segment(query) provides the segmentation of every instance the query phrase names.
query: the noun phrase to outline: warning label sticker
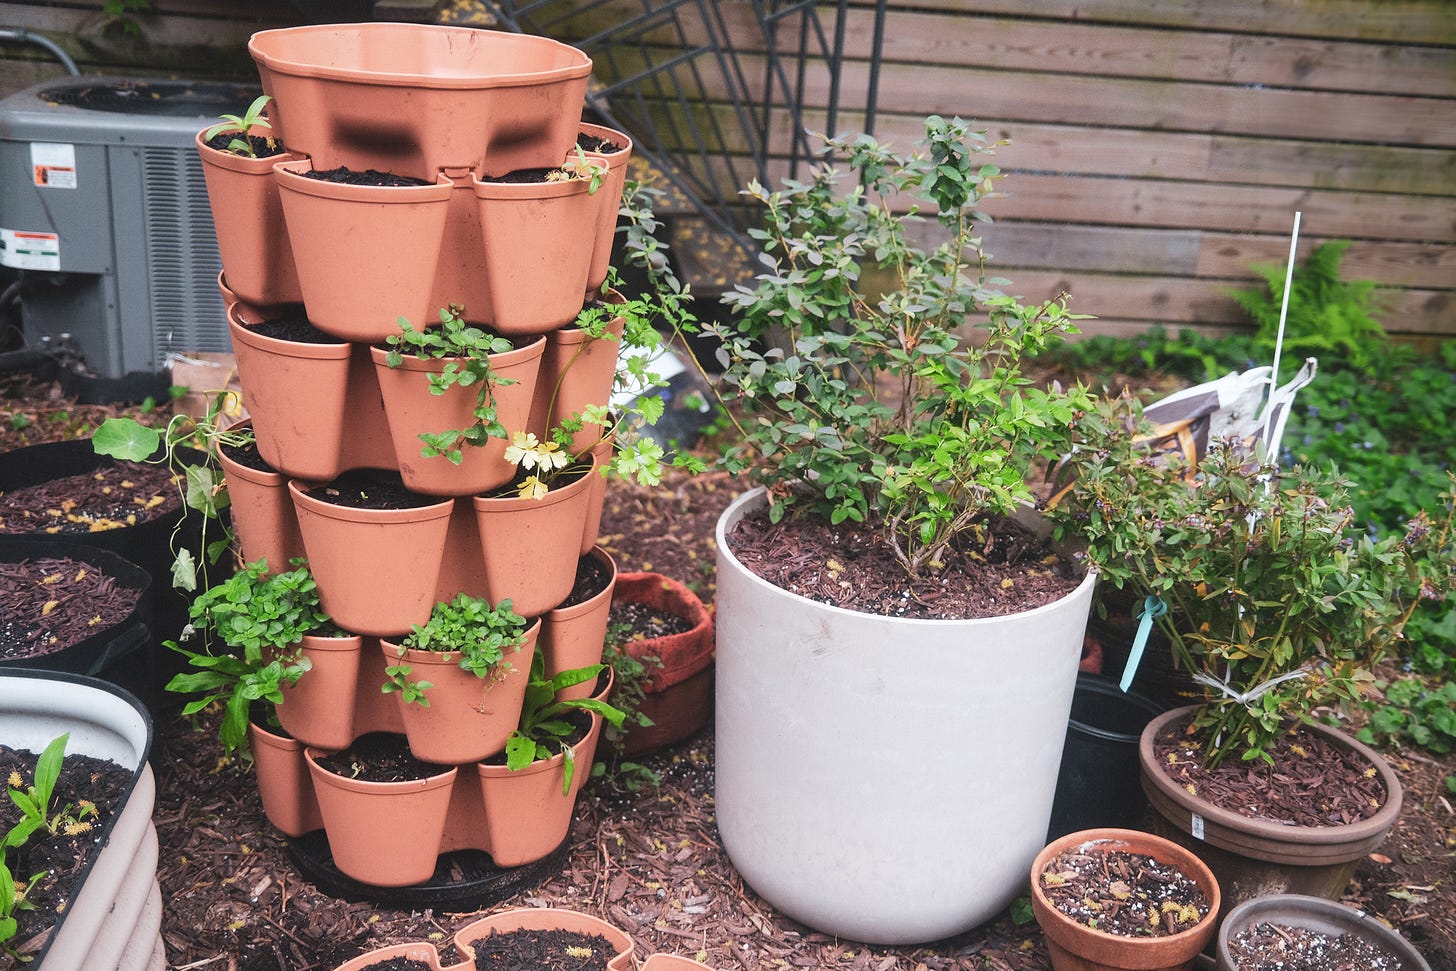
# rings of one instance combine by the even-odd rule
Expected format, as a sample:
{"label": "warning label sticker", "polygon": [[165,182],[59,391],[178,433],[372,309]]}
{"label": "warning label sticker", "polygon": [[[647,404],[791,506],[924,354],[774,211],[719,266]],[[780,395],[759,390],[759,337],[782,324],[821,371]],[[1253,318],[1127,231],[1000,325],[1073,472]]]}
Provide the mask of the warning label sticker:
{"label": "warning label sticker", "polygon": [[56,271],[61,269],[59,253],[59,236],[54,233],[19,231],[0,227],[0,264],[18,269]]}
{"label": "warning label sticker", "polygon": [[77,188],[77,178],[74,145],[63,143],[31,143],[31,156],[33,179],[35,185],[42,188],[73,189]]}

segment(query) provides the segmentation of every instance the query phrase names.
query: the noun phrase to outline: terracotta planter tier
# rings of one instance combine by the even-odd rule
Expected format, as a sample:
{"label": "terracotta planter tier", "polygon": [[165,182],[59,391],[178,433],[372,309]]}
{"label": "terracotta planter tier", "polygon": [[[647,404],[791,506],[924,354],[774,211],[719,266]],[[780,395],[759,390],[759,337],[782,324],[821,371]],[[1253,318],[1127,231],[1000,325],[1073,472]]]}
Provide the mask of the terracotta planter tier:
{"label": "terracotta planter tier", "polygon": [[[1054,971],[1132,971],[1178,971],[1192,967],[1194,959],[1213,938],[1221,904],[1220,888],[1212,873],[1197,856],[1177,844],[1150,834],[1120,829],[1095,829],[1069,834],[1050,843],[1035,858],[1030,873],[1032,911],[1044,934]],[[1046,866],[1062,853],[1084,845],[1108,852],[1123,851],[1152,857],[1161,864],[1174,866],[1197,883],[1210,904],[1206,916],[1192,927],[1171,935],[1155,937],[1125,937],[1083,925],[1059,912],[1043,892],[1041,875]]]}
{"label": "terracotta planter tier", "polygon": [[571,323],[584,306],[598,222],[604,206],[616,207],[621,195],[609,201],[605,184],[592,194],[587,178],[547,182],[474,182],[484,253],[488,300],[482,316],[495,331],[509,335],[546,333]]}
{"label": "terracotta planter tier", "polygon": [[248,43],[265,93],[274,97],[269,118],[289,146],[312,157],[321,169],[347,164],[355,168],[372,167],[426,180],[445,167],[480,168],[496,176],[516,169],[556,165],[573,145],[592,62],[582,51],[543,37],[447,26],[383,23],[361,23],[296,27],[256,32]]}
{"label": "terracotta planter tier", "polygon": [[322,828],[323,824],[304,755],[305,745],[301,741],[263,729],[255,723],[249,723],[249,735],[258,787],[265,815],[270,824],[288,836],[297,837]]}
{"label": "terracotta planter tier", "polygon": [[419,760],[444,764],[456,764],[479,761],[501,752],[520,720],[522,704],[529,678],[530,663],[541,628],[539,620],[526,630],[526,642],[514,651],[507,651],[504,660],[484,678],[459,668],[460,653],[400,649],[398,643],[381,639],[380,646],[386,665],[408,664],[413,668],[410,679],[431,684],[425,695],[429,707],[403,701],[399,693],[394,694],[411,752]]}
{"label": "terracotta planter tier", "polygon": [[227,484],[232,525],[244,564],[266,559],[270,573],[288,569],[291,560],[304,555],[302,539],[287,486],[288,477],[282,473],[260,471],[240,464],[222,452],[219,458]]}
{"label": "terracotta planter tier", "polygon": [[[583,602],[550,610],[541,617],[540,647],[543,654],[548,679],[564,671],[587,667],[601,662],[617,573],[615,562],[605,550],[595,549],[586,555],[594,558],[608,569],[610,579],[602,591]],[[594,688],[590,681],[560,690],[557,700],[574,700],[590,697]]]}
{"label": "terracotta planter tier", "polygon": [[595,291],[606,280],[619,212],[618,207],[612,200],[620,200],[624,190],[628,165],[634,144],[628,134],[603,126],[584,122],[579,125],[579,132],[620,147],[616,152],[591,152],[587,154],[603,159],[607,166],[607,177],[600,191],[605,192],[609,204],[601,209],[588,278],[588,288]]}
{"label": "terracotta planter tier", "polygon": [[373,342],[399,332],[398,318],[404,317],[417,327],[432,316],[430,302],[445,231],[446,218],[454,184],[442,175],[434,185],[395,187],[340,184],[309,178],[304,174],[318,167],[312,161],[280,162],[274,168],[303,298],[311,322],[321,330],[346,341]]}
{"label": "terracotta planter tier", "polygon": [[1382,757],[1350,736],[1319,724],[1302,726],[1339,748],[1357,753],[1378,773],[1387,794],[1385,803],[1373,817],[1344,826],[1313,827],[1284,825],[1272,820],[1252,819],[1221,808],[1184,789],[1154,764],[1153,740],[1167,727],[1187,720],[1193,709],[1186,707],[1163,713],[1148,724],[1139,741],[1140,782],[1154,810],[1154,831],[1196,852],[1214,871],[1230,908],[1256,897],[1286,892],[1339,900],[1361,859],[1377,848],[1398,819],[1404,795],[1398,777]]}
{"label": "terracotta planter tier", "polygon": [[[406,486],[413,491],[434,495],[462,496],[494,489],[511,481],[516,467],[504,458],[509,438],[492,438],[483,446],[463,445],[460,465],[443,456],[423,457],[420,433],[469,428],[475,421],[473,413],[478,398],[476,386],[453,386],[440,396],[430,391],[430,375],[441,373],[452,360],[405,357],[397,368],[387,366],[387,350],[377,346],[370,348],[397,465]],[[498,419],[508,432],[526,429],[542,357],[548,343],[543,337],[508,352],[489,356],[492,370],[510,383],[497,385],[489,394]]]}
{"label": "terracotta planter tier", "polygon": [[[337,967],[334,971],[366,971],[393,959],[399,959],[423,964],[432,971],[442,971],[438,950],[430,943],[405,943],[383,947],[354,958]],[[451,966],[454,971],[458,966]]]}
{"label": "terracotta planter tier", "polygon": [[636,966],[633,957],[634,945],[630,936],[620,929],[598,918],[579,912],[556,908],[532,908],[511,910],[487,916],[475,921],[456,932],[453,939],[457,951],[466,957],[468,966],[473,966],[475,955],[474,943],[494,932],[506,932],[525,929],[536,930],[565,930],[603,936],[616,951],[606,964],[611,971],[630,971]]}
{"label": "terracotta planter tier", "polygon": [[329,637],[309,635],[301,640],[299,650],[311,665],[296,683],[282,685],[283,700],[276,708],[280,725],[294,738],[309,746],[327,750],[346,748],[357,736],[351,718],[340,718],[341,714],[353,711],[359,686],[362,655],[365,640],[363,636]]}
{"label": "terracotta planter tier", "polygon": [[303,299],[286,231],[280,199],[272,169],[275,162],[300,160],[302,156],[293,152],[262,158],[249,158],[207,147],[202,131],[197,134],[196,141],[217,236],[219,253],[230,290],[242,300],[262,306],[299,302]]}
{"label": "terracotta planter tier", "polygon": [[[526,427],[544,442],[563,420],[582,414],[588,405],[608,406],[610,401],[617,370],[618,354],[626,320],[617,316],[607,326],[608,336],[593,338],[580,328],[563,327],[546,335],[546,345]],[[596,424],[585,424],[572,440],[570,452],[579,454],[600,442],[608,430]]]}

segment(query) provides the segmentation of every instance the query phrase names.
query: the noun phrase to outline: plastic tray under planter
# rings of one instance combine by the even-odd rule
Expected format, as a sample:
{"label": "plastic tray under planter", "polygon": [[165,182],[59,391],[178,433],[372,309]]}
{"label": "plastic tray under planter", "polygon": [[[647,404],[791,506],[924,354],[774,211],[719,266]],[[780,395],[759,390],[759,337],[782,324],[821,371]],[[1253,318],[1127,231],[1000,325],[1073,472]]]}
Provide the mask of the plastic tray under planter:
{"label": "plastic tray under planter", "polygon": [[29,560],[56,558],[87,563],[128,591],[136,591],[131,611],[122,619],[60,649],[46,653],[10,658],[0,656],[0,670],[34,670],[69,673],[99,678],[131,692],[152,709],[159,703],[151,644],[152,579],[144,569],[116,554],[85,543],[42,540],[26,536],[0,536],[0,564],[11,564]]}
{"label": "plastic tray under planter", "polygon": [[0,671],[0,737],[10,746],[38,752],[58,736],[69,731],[67,754],[82,754],[120,764],[133,774],[125,800],[101,831],[69,907],[59,916],[49,940],[30,966],[51,971],[79,971],[102,968],[123,971],[164,971],[167,965],[161,933],[162,900],[156,877],[159,846],[152,818],[156,788],[148,759],[152,738],[152,722],[145,708],[135,698],[106,682],[71,674],[24,670]]}

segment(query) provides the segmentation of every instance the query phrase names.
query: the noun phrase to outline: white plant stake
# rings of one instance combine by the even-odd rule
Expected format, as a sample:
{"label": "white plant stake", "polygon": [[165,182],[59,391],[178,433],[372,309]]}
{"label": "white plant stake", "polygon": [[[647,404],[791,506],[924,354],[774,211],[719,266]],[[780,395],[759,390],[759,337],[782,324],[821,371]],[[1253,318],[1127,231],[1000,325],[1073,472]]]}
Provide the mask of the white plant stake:
{"label": "white plant stake", "polygon": [[[1271,402],[1279,384],[1279,368],[1295,261],[1302,211],[1296,211],[1294,220],[1276,341],[1269,382],[1269,398]],[[1273,409],[1269,408],[1269,416],[1273,415]],[[1265,433],[1267,438],[1267,427]]]}

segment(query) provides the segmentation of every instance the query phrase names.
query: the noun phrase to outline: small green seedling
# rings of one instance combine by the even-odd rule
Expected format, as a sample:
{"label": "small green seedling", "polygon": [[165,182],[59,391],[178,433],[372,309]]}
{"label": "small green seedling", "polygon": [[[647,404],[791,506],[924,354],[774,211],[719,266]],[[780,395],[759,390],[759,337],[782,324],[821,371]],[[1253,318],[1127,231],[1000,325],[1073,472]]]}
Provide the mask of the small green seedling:
{"label": "small green seedling", "polygon": [[[221,121],[204,131],[204,140],[209,140],[220,134],[231,132],[239,133],[229,143],[226,150],[234,154],[254,158],[258,157],[248,133],[255,128],[271,129],[271,124],[262,112],[271,99],[268,95],[259,95],[242,116],[227,114],[220,115]],[[270,136],[267,140],[271,147],[276,143]]]}

